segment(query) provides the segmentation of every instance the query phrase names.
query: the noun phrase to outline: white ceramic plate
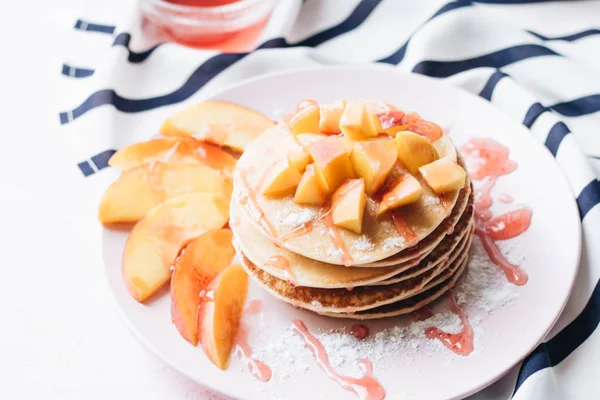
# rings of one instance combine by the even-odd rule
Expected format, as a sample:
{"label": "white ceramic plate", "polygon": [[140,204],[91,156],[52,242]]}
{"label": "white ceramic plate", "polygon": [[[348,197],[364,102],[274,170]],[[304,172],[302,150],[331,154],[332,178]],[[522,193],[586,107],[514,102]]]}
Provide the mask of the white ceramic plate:
{"label": "white ceramic plate", "polygon": [[[471,317],[478,319],[475,338],[475,351],[467,357],[457,356],[434,341],[407,346],[400,342],[384,344],[383,355],[380,342],[369,350],[347,338],[345,342],[324,339],[340,372],[357,375],[357,357],[368,357],[374,362],[375,375],[387,392],[387,398],[435,399],[458,398],[474,393],[498,379],[533,350],[556,321],[568,298],[577,270],[580,252],[580,225],[576,205],[567,183],[551,155],[524,127],[513,122],[485,101],[464,91],[422,76],[402,74],[390,68],[377,67],[341,68],[336,67],[294,71],[264,76],[243,82],[223,91],[213,98],[240,103],[278,119],[283,111],[291,111],[299,100],[308,98],[323,102],[344,98],[386,101],[409,111],[413,110],[444,127],[452,127],[450,135],[458,147],[473,137],[490,137],[508,147],[513,160],[519,164],[518,170],[499,179],[492,193],[494,198],[507,192],[519,203],[533,209],[532,225],[523,235],[502,243],[501,248],[513,251],[524,270],[529,274],[529,283],[516,289],[519,298],[489,313],[470,305],[466,306]],[[166,290],[146,305],[139,304],[129,296],[121,276],[121,257],[127,233],[105,230],[103,253],[108,280],[122,315],[137,337],[164,362],[209,389],[232,398],[249,400],[266,399],[357,399],[354,394],[342,389],[318,368],[298,337],[289,331],[290,321],[300,317],[312,331],[350,327],[353,321],[330,319],[295,309],[272,298],[253,283],[250,288],[249,299],[262,299],[264,313],[251,319],[251,342],[260,357],[275,370],[271,382],[261,383],[252,376],[234,355],[228,371],[224,372],[212,366],[199,347],[195,349],[181,338],[170,321],[170,301]],[[367,323],[372,331],[411,324],[411,317]],[[495,201],[493,210],[498,212],[517,207]]]}

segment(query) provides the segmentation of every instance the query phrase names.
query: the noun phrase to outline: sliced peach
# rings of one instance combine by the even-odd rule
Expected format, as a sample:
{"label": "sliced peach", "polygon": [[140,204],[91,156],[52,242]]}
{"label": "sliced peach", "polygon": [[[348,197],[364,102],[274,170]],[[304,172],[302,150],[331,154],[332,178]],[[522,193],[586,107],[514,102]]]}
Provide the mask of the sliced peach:
{"label": "sliced peach", "polygon": [[397,133],[395,138],[398,151],[398,158],[402,163],[412,174],[416,174],[421,166],[428,164],[438,159],[439,156],[436,150],[427,139],[415,133],[407,131]]}
{"label": "sliced peach", "polygon": [[237,161],[237,159],[217,146],[199,141],[192,138],[182,137],[164,137],[130,145],[116,152],[109,160],[109,165],[126,171],[144,164],[148,164],[154,162],[177,162],[202,163],[212,168],[219,170],[226,170],[232,173]]}
{"label": "sliced peach", "polygon": [[198,330],[202,347],[208,357],[218,368],[225,370],[228,366],[230,355],[239,327],[248,287],[248,276],[240,264],[233,264],[223,270],[208,286],[202,294],[198,314]]}
{"label": "sliced peach", "polygon": [[100,222],[107,223],[135,222],[141,219],[149,210],[170,198],[189,193],[212,193],[217,194],[227,199],[231,197],[232,187],[232,179],[225,174],[202,164],[156,162],[134,168],[123,173],[105,192],[101,200],[98,214]]}
{"label": "sliced peach", "polygon": [[223,101],[206,101],[187,108],[175,114],[167,119],[160,128],[160,133],[166,136],[192,136],[197,139],[204,140],[222,146],[226,146],[238,151],[243,151],[248,144],[267,129],[275,125],[273,121],[258,112],[240,105]]}
{"label": "sliced peach", "polygon": [[298,108],[295,114],[292,115],[288,123],[288,128],[292,134],[296,135],[304,133],[315,133],[319,132],[319,127],[320,111],[319,106],[315,103],[306,103]]}
{"label": "sliced peach", "polygon": [[263,185],[260,189],[262,194],[266,196],[271,196],[275,197],[293,193],[295,189],[300,181],[302,175],[297,169],[292,166],[287,157],[278,161],[266,171]]}
{"label": "sliced peach", "polygon": [[223,270],[231,263],[235,255],[235,250],[232,244],[232,232],[228,229],[220,229],[206,232],[190,242],[185,248],[177,259],[172,273],[170,290],[171,300],[171,313],[172,321],[183,338],[195,346],[198,342],[197,317],[200,300],[200,292]]}
{"label": "sliced peach", "polygon": [[312,145],[309,151],[315,164],[317,172],[322,182],[323,186],[328,193],[332,192],[340,186],[346,179],[350,179],[355,177],[350,160],[349,153],[338,137],[334,136],[330,136]]}
{"label": "sliced peach", "polygon": [[392,168],[396,162],[398,155],[396,145],[392,139],[386,137],[382,138],[364,141],[356,141],[350,158],[353,168],[357,175],[365,180],[366,190],[366,195],[373,196],[385,182]]}
{"label": "sliced peach", "polygon": [[296,136],[297,141],[304,149],[308,151],[308,150],[313,144],[318,142],[326,138],[327,138],[327,136],[323,134],[315,133],[304,133]]}
{"label": "sliced peach", "polygon": [[360,179],[352,179],[348,180],[336,190],[332,197],[332,204],[331,209],[333,222],[336,226],[350,230],[358,234],[362,233],[362,224],[366,202],[365,187],[364,179]]}
{"label": "sliced peach", "polygon": [[210,230],[220,229],[227,223],[229,216],[229,201],[220,196],[203,193],[195,193],[180,196],[170,199],[150,210],[144,218],[137,223],[131,232],[126,243],[123,255],[122,266],[123,277],[130,293],[137,301],[143,302],[168,282],[171,276],[170,268],[182,248],[192,239]]}
{"label": "sliced peach", "polygon": [[379,216],[391,209],[416,202],[418,199],[422,191],[422,187],[416,178],[409,174],[404,174],[396,180],[389,191],[384,194],[377,211],[377,216]]}
{"label": "sliced peach", "polygon": [[303,149],[299,149],[301,150],[294,151],[288,154],[287,157],[291,165],[300,172],[303,172],[308,164],[312,161],[309,152]]}
{"label": "sliced peach", "polygon": [[346,107],[341,117],[339,125],[342,133],[347,136],[359,140],[378,136],[374,115],[369,111],[362,102],[349,102]]}
{"label": "sliced peach", "polygon": [[319,131],[325,134],[337,134],[341,133],[340,126],[340,120],[346,106],[346,100],[339,100],[329,104],[320,104],[320,110]]}
{"label": "sliced peach", "polygon": [[318,205],[322,205],[326,203],[327,195],[322,185],[321,181],[318,175],[314,164],[309,164],[306,169],[296,189],[294,200],[296,204]]}
{"label": "sliced peach", "polygon": [[419,168],[419,170],[423,178],[436,194],[440,194],[461,189],[464,186],[466,177],[466,171],[450,158],[445,157]]}

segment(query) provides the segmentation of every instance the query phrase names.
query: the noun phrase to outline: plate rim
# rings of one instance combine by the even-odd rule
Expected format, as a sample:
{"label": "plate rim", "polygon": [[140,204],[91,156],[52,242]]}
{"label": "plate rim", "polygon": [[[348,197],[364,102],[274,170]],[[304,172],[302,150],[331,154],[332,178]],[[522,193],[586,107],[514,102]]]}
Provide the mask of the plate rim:
{"label": "plate rim", "polygon": [[[562,209],[572,214],[577,228],[573,242],[576,247],[573,273],[559,311],[547,329],[537,339],[532,349],[522,354],[494,377],[486,381],[475,384],[469,389],[460,394],[448,399],[460,399],[476,393],[486,388],[501,379],[513,368],[521,362],[539,346],[547,335],[551,331],[562,314],[571,297],[579,271],[581,261],[583,236],[582,226],[575,195],[566,174],[548,148],[536,139],[532,134],[530,129],[511,120],[512,124],[526,130],[528,134],[526,139],[543,150],[544,156],[554,163],[560,174],[558,178],[567,189],[570,195],[569,206]],[[428,76],[410,72],[402,71],[392,66],[376,63],[377,64],[353,65],[325,65],[306,67],[292,68],[261,74],[234,82],[212,90],[207,94],[200,93],[193,101],[219,100],[220,95],[246,85],[271,78],[300,73],[344,71],[375,72],[379,70],[386,70],[401,75],[408,76],[451,88],[465,94],[479,102],[510,118],[507,114],[487,101],[461,87],[444,80],[439,80]],[[156,358],[166,365],[202,387],[218,395],[228,398],[233,398],[228,394],[223,392],[208,381],[201,381],[186,371],[180,368],[165,355],[150,343],[127,316],[126,312],[119,302],[117,293],[111,282],[107,266],[104,261],[105,241],[104,236],[109,229],[102,225],[101,230],[102,239],[101,250],[101,258],[104,265],[104,279],[112,295],[111,300],[116,308],[118,313],[134,336]],[[186,101],[175,104],[180,107]]]}

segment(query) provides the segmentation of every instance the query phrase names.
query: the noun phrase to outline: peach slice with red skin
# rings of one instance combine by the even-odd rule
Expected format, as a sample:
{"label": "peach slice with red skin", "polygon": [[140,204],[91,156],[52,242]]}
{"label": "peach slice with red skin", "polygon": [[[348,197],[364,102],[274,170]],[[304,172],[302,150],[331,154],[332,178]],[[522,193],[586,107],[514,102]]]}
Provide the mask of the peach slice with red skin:
{"label": "peach slice with red skin", "polygon": [[109,165],[126,171],[142,165],[154,162],[178,162],[201,163],[218,170],[225,170],[231,173],[235,167],[237,159],[219,147],[214,145],[190,138],[186,137],[164,137],[133,144],[125,147],[115,153],[109,160]]}
{"label": "peach slice with red skin", "polygon": [[160,128],[160,133],[166,136],[189,136],[221,146],[226,146],[237,151],[243,151],[248,144],[267,129],[275,125],[273,121],[255,110],[233,103],[222,101],[207,101],[191,106],[169,117]]}
{"label": "peach slice with red skin", "polygon": [[227,369],[234,341],[239,329],[240,321],[246,297],[248,285],[248,276],[240,264],[234,264],[225,268],[208,286],[201,294],[200,305],[198,311],[198,330],[202,347],[205,353],[214,365],[223,370]]}
{"label": "peach slice with red skin", "polygon": [[188,193],[215,193],[227,199],[231,197],[232,187],[232,179],[225,174],[202,164],[184,163],[169,163],[155,162],[125,171],[105,192],[100,203],[98,215],[99,221],[105,224],[139,221],[152,208],[171,198]]}
{"label": "peach slice with red skin", "polygon": [[150,210],[145,217],[136,224],[129,235],[124,249],[122,263],[122,272],[128,290],[134,299],[140,302],[144,301],[165,285],[171,277],[170,267],[174,264],[177,256],[183,247],[191,240],[208,231],[222,228],[227,222],[229,218],[229,201],[220,196],[204,193],[193,193],[172,198]]}
{"label": "peach slice with red skin", "polygon": [[177,259],[172,273],[170,290],[171,302],[171,313],[172,321],[183,338],[195,346],[198,342],[197,317],[201,290],[205,289],[214,278],[231,263],[235,255],[235,250],[232,244],[232,232],[228,229],[221,229],[206,232],[190,242],[185,248]]}

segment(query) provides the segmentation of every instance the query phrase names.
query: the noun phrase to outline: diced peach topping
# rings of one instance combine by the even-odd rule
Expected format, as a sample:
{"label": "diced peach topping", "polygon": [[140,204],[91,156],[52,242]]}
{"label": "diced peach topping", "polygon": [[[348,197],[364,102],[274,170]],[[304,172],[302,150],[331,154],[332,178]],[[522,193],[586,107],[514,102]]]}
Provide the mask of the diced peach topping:
{"label": "diced peach topping", "polygon": [[362,233],[362,226],[365,207],[366,203],[365,186],[364,180],[362,179],[352,179],[348,180],[335,191],[332,197],[332,204],[331,209],[333,222],[336,226],[350,230],[358,234]]}
{"label": "diced peach topping", "polygon": [[278,161],[270,168],[266,172],[263,186],[259,189],[263,195],[277,197],[293,193],[301,178],[301,173],[294,167],[291,164],[287,157]]}
{"label": "diced peach topping", "polygon": [[370,111],[368,111],[364,104],[360,102],[349,102],[346,107],[340,119],[340,129],[343,134],[354,139],[358,139],[359,140],[374,137],[378,135],[374,121],[375,117]]}
{"label": "diced peach topping", "polygon": [[292,152],[287,155],[289,161],[292,166],[300,172],[303,172],[308,164],[312,161],[310,154],[305,149],[301,149]]}
{"label": "diced peach topping", "polygon": [[402,206],[413,203],[417,201],[422,191],[422,188],[416,178],[409,174],[404,174],[396,180],[389,191],[384,194],[377,211],[377,217],[390,210]]}
{"label": "diced peach topping", "polygon": [[339,138],[334,135],[313,144],[310,148],[310,153],[314,161],[315,167],[324,187],[329,194],[336,189],[347,179],[354,178],[354,172],[351,165],[349,153],[341,142]]}
{"label": "diced peach topping", "polygon": [[398,151],[398,158],[403,165],[412,173],[414,174],[418,172],[419,167],[430,163],[438,159],[439,156],[436,150],[427,139],[419,135],[409,131],[404,131],[397,134],[395,138]]}
{"label": "diced peach topping", "polygon": [[294,199],[295,203],[299,204],[314,205],[324,205],[328,197],[324,188],[323,188],[321,180],[318,175],[314,164],[309,164],[306,169],[297,187]]}
{"label": "diced peach topping", "polygon": [[464,186],[466,177],[466,171],[450,158],[445,157],[419,168],[419,170],[423,178],[437,195],[461,189]]}
{"label": "diced peach topping", "polygon": [[386,180],[392,168],[395,164],[398,156],[397,149],[394,141],[386,137],[363,141],[357,141],[354,145],[351,155],[351,163],[357,176],[365,180],[366,194],[372,197]]}
{"label": "diced peach topping", "polygon": [[319,131],[320,110],[318,105],[314,104],[308,103],[297,111],[291,118],[288,123],[289,130],[292,134],[296,135],[304,133],[318,133]]}
{"label": "diced peach topping", "polygon": [[319,131],[325,134],[337,134],[341,133],[340,126],[340,120],[346,106],[346,100],[339,100],[329,104],[320,104],[320,112]]}

